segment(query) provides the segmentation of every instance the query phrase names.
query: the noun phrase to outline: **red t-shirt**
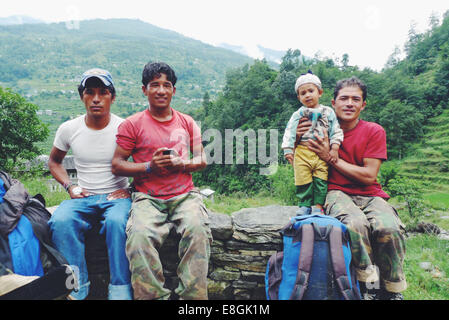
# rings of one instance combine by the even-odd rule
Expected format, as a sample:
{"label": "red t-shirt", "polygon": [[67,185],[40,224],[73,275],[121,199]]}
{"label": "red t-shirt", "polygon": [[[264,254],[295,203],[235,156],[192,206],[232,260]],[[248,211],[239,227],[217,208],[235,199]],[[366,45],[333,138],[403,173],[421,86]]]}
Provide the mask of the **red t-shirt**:
{"label": "red t-shirt", "polygon": [[[370,158],[381,159],[382,161],[387,159],[386,134],[382,126],[376,123],[360,120],[356,127],[344,133],[344,139],[339,150],[339,157],[345,161],[354,165],[363,166],[363,158]],[[331,166],[329,170],[328,186],[328,190],[340,190],[348,194],[366,196],[378,196],[386,199],[391,198],[382,189],[380,184],[377,181],[371,185],[363,185],[347,178]]]}
{"label": "red t-shirt", "polygon": [[[150,114],[148,108],[127,118],[118,128],[117,140],[117,144],[125,150],[131,150],[134,163],[139,163],[151,161],[153,153],[158,149],[162,147],[173,149],[179,154],[182,159],[189,160],[194,145],[202,144],[200,129],[192,117],[172,109],[173,115],[171,120],[162,122],[155,119]],[[137,191],[142,192],[161,199],[168,199],[188,192],[194,188],[191,174],[184,172],[170,172],[167,170],[162,174],[156,174],[153,172],[134,177],[134,185]]]}

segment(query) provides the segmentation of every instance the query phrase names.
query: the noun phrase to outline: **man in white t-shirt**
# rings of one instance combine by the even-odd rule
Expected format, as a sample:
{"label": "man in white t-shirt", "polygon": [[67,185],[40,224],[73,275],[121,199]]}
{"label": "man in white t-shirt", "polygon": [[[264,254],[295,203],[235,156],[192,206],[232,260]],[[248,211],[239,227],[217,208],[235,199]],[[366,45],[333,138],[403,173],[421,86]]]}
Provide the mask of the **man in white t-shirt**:
{"label": "man in white t-shirt", "polygon": [[[111,162],[116,146],[116,139],[117,129],[123,119],[111,113],[110,108],[115,99],[115,90],[112,78],[108,71],[100,69],[90,69],[83,74],[78,90],[80,97],[86,107],[86,114],[61,124],[56,133],[48,164],[53,177],[64,186],[72,199],[63,201],[52,216],[49,222],[52,239],[57,249],[63,254],[70,264],[76,266],[79,271],[78,281],[79,285],[78,291],[72,292],[72,296],[76,299],[85,299],[89,292],[89,282],[85,257],[85,233],[92,228],[93,224],[100,221],[101,225],[100,234],[105,234],[109,261],[110,277],[108,299],[132,299],[129,265],[125,252],[126,235],[125,230],[131,203],[127,178],[113,175],[111,171]],[[78,176],[78,185],[72,183],[62,162],[70,148],[72,151]]]}

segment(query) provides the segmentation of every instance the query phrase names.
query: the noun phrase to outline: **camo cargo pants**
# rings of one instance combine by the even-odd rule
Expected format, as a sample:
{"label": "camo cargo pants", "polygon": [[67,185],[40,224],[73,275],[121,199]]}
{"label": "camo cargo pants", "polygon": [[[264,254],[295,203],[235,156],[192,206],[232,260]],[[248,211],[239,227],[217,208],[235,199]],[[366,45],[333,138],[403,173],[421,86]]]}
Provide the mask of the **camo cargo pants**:
{"label": "camo cargo pants", "polygon": [[403,292],[407,287],[403,266],[406,249],[404,235],[404,226],[400,220],[395,209],[383,199],[379,197],[353,196],[338,190],[333,190],[328,192],[325,205],[326,214],[335,217],[348,226],[350,236],[353,261],[357,270],[357,277],[359,281],[366,282],[367,286],[371,285],[373,289],[383,287],[390,292]]}
{"label": "camo cargo pants", "polygon": [[135,299],[168,299],[170,295],[170,290],[164,287],[165,279],[163,273],[163,269],[158,252],[168,235],[172,225],[181,236],[178,252],[180,260],[177,270],[179,284],[175,291],[182,299],[191,300],[196,299],[207,300],[207,277],[210,252],[210,246],[212,239],[207,211],[203,203],[202,198],[197,189],[188,193],[166,200],[157,199],[146,194],[138,192],[133,193],[132,197],[133,201],[126,230],[127,236],[126,253],[130,262],[131,278]]}

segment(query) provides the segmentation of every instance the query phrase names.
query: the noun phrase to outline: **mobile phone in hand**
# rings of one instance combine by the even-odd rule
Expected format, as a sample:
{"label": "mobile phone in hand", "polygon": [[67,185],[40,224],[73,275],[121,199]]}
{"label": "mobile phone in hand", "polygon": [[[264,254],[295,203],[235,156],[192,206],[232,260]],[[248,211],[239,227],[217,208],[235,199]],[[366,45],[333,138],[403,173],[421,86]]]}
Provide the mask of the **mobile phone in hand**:
{"label": "mobile phone in hand", "polygon": [[175,150],[169,149],[165,150],[164,149],[162,154],[165,155],[173,155],[175,154],[174,151]]}

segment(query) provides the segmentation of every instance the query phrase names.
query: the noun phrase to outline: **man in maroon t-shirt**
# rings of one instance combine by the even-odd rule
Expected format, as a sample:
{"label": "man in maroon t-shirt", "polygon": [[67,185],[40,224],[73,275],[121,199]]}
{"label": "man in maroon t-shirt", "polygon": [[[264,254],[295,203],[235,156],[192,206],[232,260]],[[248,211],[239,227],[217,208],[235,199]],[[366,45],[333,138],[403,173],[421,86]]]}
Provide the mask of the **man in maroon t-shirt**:
{"label": "man in maroon t-shirt", "polygon": [[[392,300],[403,299],[401,292],[405,290],[407,286],[403,269],[405,251],[404,226],[400,220],[396,211],[387,201],[389,197],[382,189],[380,185],[376,180],[382,161],[387,160],[386,137],[384,129],[378,124],[359,119],[359,115],[366,105],[366,85],[355,76],[338,82],[334,91],[334,97],[332,104],[344,134],[344,139],[339,150],[339,157],[335,163],[330,162],[328,137],[317,137],[316,141],[310,139],[309,148],[330,164],[328,184],[328,192],[325,205],[326,214],[335,217],[347,225],[350,232],[353,260],[355,264],[362,294],[365,299],[379,299]],[[311,124],[306,121],[298,125],[297,136],[301,136]]]}
{"label": "man in maroon t-shirt", "polygon": [[[210,244],[212,239],[207,210],[198,189],[194,187],[191,172],[203,169],[206,165],[206,156],[203,149],[200,129],[191,117],[175,110],[169,105],[176,90],[175,85],[177,79],[173,70],[166,63],[147,63],[142,74],[142,91],[148,99],[149,107],[145,110],[129,117],[118,128],[116,149],[112,162],[112,172],[116,175],[134,177],[133,184],[135,190],[132,194],[132,205],[126,229],[127,238],[126,245],[126,254],[129,260],[131,279],[135,299],[169,299],[172,291],[164,286],[165,279],[158,251],[167,237],[172,227],[181,235],[178,252],[180,260],[177,271],[179,278],[179,285],[174,291],[176,295],[185,300],[199,299],[204,300],[208,298],[207,289],[207,277],[210,253]],[[129,156],[133,158],[133,162],[128,161]]]}

